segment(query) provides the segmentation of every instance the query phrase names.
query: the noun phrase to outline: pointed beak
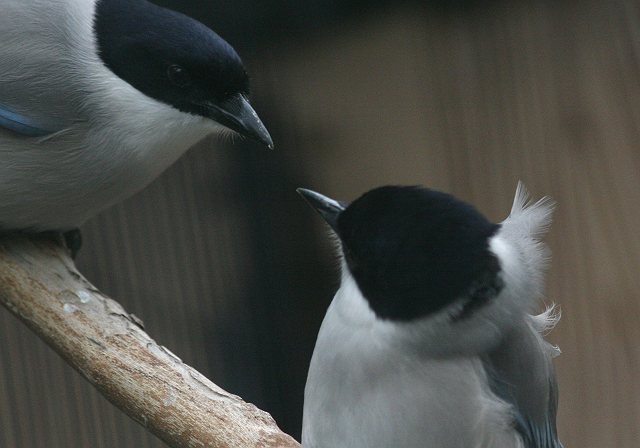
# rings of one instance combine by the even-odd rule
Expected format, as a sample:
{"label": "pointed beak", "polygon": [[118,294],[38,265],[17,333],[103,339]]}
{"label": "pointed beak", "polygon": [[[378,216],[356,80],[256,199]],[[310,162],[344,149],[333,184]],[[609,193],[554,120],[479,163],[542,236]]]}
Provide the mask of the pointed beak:
{"label": "pointed beak", "polygon": [[236,95],[218,104],[206,103],[207,116],[218,123],[236,132],[245,137],[265,145],[270,149],[274,149],[274,143],[268,131],[249,102],[244,95]]}
{"label": "pointed beak", "polygon": [[313,191],[299,187],[296,191],[297,191],[310,206],[315,209],[333,230],[337,233],[337,219],[341,212],[345,210],[346,206],[337,201]]}

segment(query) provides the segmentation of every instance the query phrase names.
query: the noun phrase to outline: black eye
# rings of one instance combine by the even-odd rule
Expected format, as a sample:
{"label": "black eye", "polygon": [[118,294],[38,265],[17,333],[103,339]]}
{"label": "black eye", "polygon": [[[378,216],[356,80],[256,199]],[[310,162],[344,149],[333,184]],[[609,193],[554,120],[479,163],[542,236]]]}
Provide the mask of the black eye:
{"label": "black eye", "polygon": [[167,70],[167,75],[170,81],[177,86],[182,87],[188,87],[191,83],[191,78],[188,72],[183,68],[178,65],[170,65]]}

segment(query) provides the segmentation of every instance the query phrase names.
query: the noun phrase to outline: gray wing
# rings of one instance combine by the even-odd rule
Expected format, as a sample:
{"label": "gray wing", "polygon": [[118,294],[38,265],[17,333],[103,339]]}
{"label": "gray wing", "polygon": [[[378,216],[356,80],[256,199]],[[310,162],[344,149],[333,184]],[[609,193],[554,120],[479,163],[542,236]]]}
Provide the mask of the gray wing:
{"label": "gray wing", "polygon": [[556,415],[558,399],[558,391],[552,361],[557,349],[546,342],[534,326],[533,317],[527,316],[532,321],[514,329],[504,338],[504,342],[484,359],[484,365],[488,375],[493,392],[503,400],[512,405],[515,429],[520,433],[526,448],[562,448],[563,446],[558,439],[556,427]]}

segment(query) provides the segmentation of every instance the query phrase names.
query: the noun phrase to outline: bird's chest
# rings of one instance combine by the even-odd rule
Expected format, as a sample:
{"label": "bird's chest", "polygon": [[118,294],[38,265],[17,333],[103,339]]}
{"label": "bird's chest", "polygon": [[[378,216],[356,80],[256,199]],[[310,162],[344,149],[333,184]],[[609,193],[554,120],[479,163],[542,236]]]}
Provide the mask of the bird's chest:
{"label": "bird's chest", "polygon": [[200,127],[155,120],[145,125],[113,126],[79,125],[44,140],[31,139],[26,141],[8,136],[0,137],[0,150],[4,147],[20,149],[0,154],[3,163],[0,167],[0,225],[9,228],[52,229],[66,229],[76,227],[97,213],[142,189],[167,168],[191,146],[208,133]]}
{"label": "bird's chest", "polygon": [[348,341],[339,349],[321,352],[328,355],[314,356],[309,374],[305,398],[303,441],[305,448],[386,448],[391,447],[414,448],[477,448],[517,446],[494,443],[496,438],[488,434],[488,428],[498,428],[508,412],[495,400],[488,387],[479,361],[471,359],[441,360],[417,360],[408,355],[367,348]]}
{"label": "bird's chest", "polygon": [[133,189],[138,189],[146,185],[172,164],[187,150],[210,132],[202,123],[202,119],[175,112],[157,116],[150,116],[145,119],[121,117],[117,122],[91,128],[86,132],[79,156],[85,159],[85,166],[91,167],[96,175],[102,173],[107,180],[114,184],[127,180],[126,184]]}

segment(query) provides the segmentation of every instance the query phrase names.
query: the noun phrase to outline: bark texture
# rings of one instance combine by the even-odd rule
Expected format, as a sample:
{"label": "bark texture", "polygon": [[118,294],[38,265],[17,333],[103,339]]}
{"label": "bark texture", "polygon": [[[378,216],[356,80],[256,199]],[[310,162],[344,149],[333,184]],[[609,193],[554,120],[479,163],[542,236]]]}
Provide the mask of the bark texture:
{"label": "bark texture", "polygon": [[300,446],[294,439],[281,431],[269,414],[218,387],[167,349],[154,341],[145,331],[141,320],[126,312],[122,306],[93,287],[76,269],[67,252],[55,237],[29,237],[18,235],[0,239],[0,302],[26,324],[99,390],[112,403],[172,447],[263,448]]}

